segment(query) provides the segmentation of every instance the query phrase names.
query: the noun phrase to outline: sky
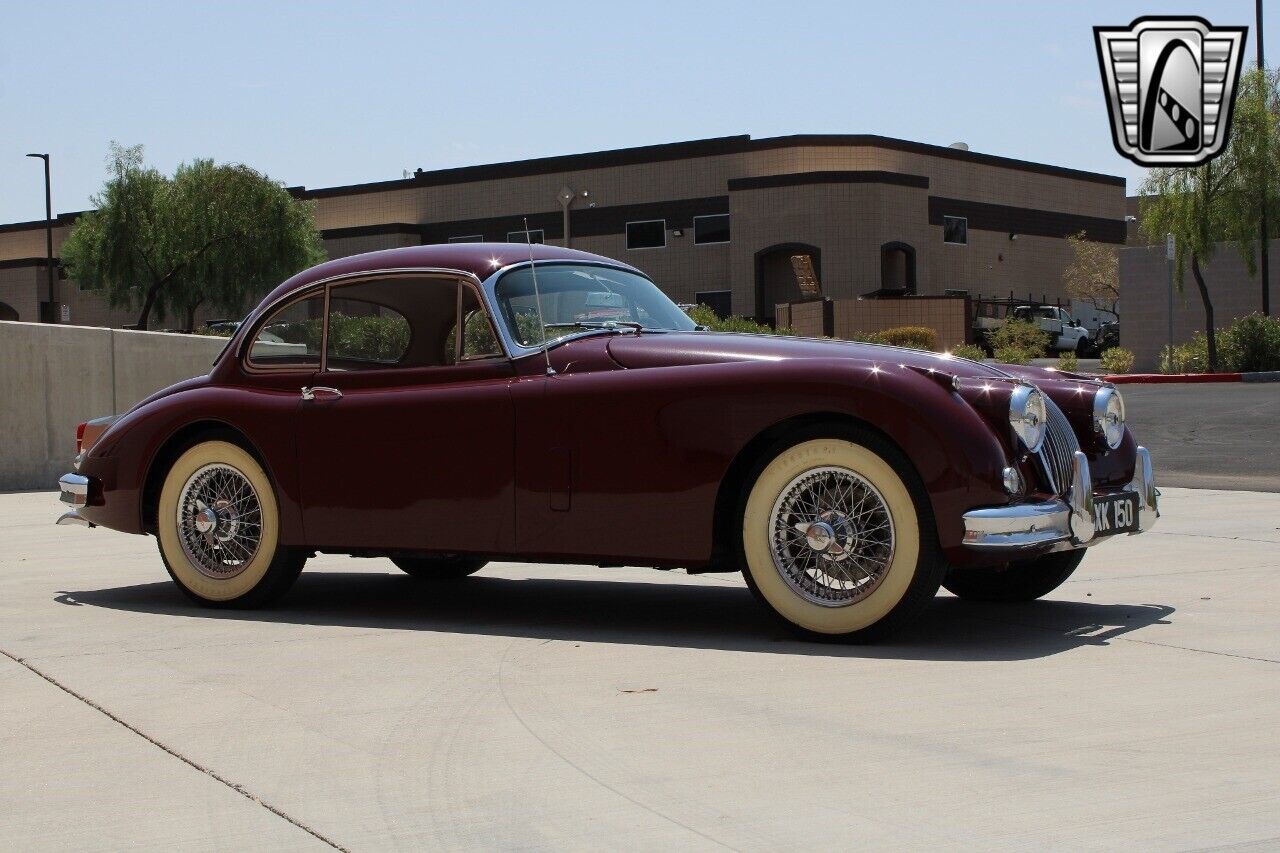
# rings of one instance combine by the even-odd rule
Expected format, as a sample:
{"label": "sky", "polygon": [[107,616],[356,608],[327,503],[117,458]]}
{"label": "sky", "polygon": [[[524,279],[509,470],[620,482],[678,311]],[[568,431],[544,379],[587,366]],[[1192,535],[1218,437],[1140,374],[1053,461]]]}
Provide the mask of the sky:
{"label": "sky", "polygon": [[[320,187],[400,178],[404,170],[444,168],[747,133],[757,138],[800,133],[871,133],[942,145],[963,141],[976,151],[1124,176],[1135,191],[1143,171],[1120,157],[1112,145],[1091,27],[1123,25],[1145,14],[1198,14],[1218,25],[1249,25],[1246,64],[1254,59],[1254,0],[1109,2],[909,2],[698,2],[347,2],[38,2],[0,0],[0,223],[44,219],[43,171],[27,152],[52,154],[54,214],[86,209],[105,179],[108,143],[144,144],[148,163],[167,173],[193,157],[245,163],[289,185]],[[1276,3],[1265,31],[1273,66],[1280,64],[1280,3]]]}

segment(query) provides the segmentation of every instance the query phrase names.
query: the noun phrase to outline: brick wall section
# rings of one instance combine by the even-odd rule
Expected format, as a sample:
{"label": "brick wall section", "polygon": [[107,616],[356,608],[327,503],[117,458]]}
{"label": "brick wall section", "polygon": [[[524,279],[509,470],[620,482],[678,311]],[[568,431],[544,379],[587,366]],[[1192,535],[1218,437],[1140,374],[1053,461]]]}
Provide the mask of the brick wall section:
{"label": "brick wall section", "polygon": [[806,337],[824,337],[823,320],[823,314],[824,304],[822,300],[814,300],[809,302],[792,303],[788,306],[789,312],[789,325],[797,334]]}
{"label": "brick wall section", "polygon": [[[967,326],[965,300],[961,298],[903,298],[899,299],[833,299],[835,338],[851,339],[859,335],[907,326],[921,326],[937,331],[940,350],[949,350],[965,342]],[[776,306],[776,322],[781,326],[790,326],[797,334],[808,337],[823,337],[823,302],[818,300]]]}
{"label": "brick wall section", "polygon": [[39,322],[39,303],[43,298],[47,288],[47,281],[44,266],[31,266],[0,268],[0,301],[5,303],[18,312],[18,320],[28,322]]}
{"label": "brick wall section", "polygon": [[[628,251],[622,233],[573,235],[572,246],[632,263],[650,275],[676,301],[691,302],[698,291],[731,290],[734,314],[772,316],[772,304],[757,305],[755,254],[779,243],[808,243],[820,249],[824,296],[851,299],[880,286],[880,246],[899,241],[915,248],[918,293],[935,295],[953,287],[984,294],[1009,292],[1062,295],[1061,272],[1072,256],[1062,237],[1021,235],[1013,242],[1006,231],[970,227],[967,246],[944,245],[941,225],[930,221],[930,197],[1117,221],[1124,219],[1126,201],[1122,185],[1086,176],[1000,163],[943,149],[926,149],[809,137],[796,139],[692,143],[675,157],[647,162],[569,158],[546,174],[517,174],[510,169],[487,167],[485,180],[462,180],[465,175],[424,173],[422,180],[304,192],[315,203],[317,225],[323,230],[399,224],[437,226],[430,232],[438,238],[456,223],[483,219],[487,240],[502,240],[529,215],[535,228],[545,220],[549,238],[560,233],[561,209],[557,196],[564,186],[576,191],[572,212],[583,222],[634,206],[668,205],[676,212],[692,200],[727,198],[732,219],[731,243],[696,246],[689,225],[641,208],[642,218],[668,218],[666,248]],[[914,177],[917,187],[894,182],[731,188],[731,180],[801,173],[869,171]],[[33,226],[0,230],[0,260],[43,255],[43,230]],[[331,257],[414,243],[412,232],[371,236],[344,236],[328,241]],[[88,295],[72,316],[115,325],[133,321],[127,314],[93,306]],[[68,228],[55,229],[55,253]],[[934,219],[952,212],[935,203]],[[677,223],[686,229],[680,238],[672,232]]]}
{"label": "brick wall section", "polygon": [[859,333],[866,333],[907,326],[920,326],[933,329],[937,332],[939,349],[949,350],[965,342],[966,332],[965,300],[961,298],[897,299],[835,300],[835,337],[848,339]]}
{"label": "brick wall section", "polygon": [[[1121,345],[1135,353],[1135,371],[1156,371],[1160,353],[1167,344],[1167,270],[1164,245],[1121,249],[1120,256],[1121,306]],[[1213,305],[1216,327],[1226,327],[1237,318],[1261,310],[1261,283],[1258,277],[1249,278],[1243,262],[1232,246],[1220,244],[1214,258],[1202,268]],[[1189,268],[1185,272],[1181,293],[1174,287],[1174,341],[1179,344],[1190,340],[1193,333],[1205,329],[1204,311],[1198,289]],[[1273,259],[1270,288],[1273,313],[1280,309],[1280,288],[1277,284],[1280,274]],[[1271,259],[1280,258],[1280,240],[1272,240],[1270,247]]]}

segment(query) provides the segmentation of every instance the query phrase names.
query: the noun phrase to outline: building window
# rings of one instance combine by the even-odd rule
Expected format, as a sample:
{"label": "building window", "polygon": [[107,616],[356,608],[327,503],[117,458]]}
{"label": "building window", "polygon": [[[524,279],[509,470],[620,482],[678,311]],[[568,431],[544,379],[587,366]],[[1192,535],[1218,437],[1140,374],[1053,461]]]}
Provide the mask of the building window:
{"label": "building window", "polygon": [[960,245],[967,245],[967,218],[963,217],[949,216],[943,216],[944,243]]}
{"label": "building window", "polygon": [[448,238],[448,243],[475,243],[484,242],[484,236],[479,234],[474,235],[458,236]]}
{"label": "building window", "polygon": [[528,231],[512,231],[507,233],[507,242],[512,243],[538,243],[540,244],[545,242],[543,229],[531,229]]}
{"label": "building window", "polygon": [[626,222],[626,233],[627,249],[631,250],[638,249],[663,248],[666,244],[666,233],[665,220]]}
{"label": "building window", "polygon": [[725,243],[730,242],[730,214],[720,214],[718,215],[694,216],[694,242],[698,245]]}
{"label": "building window", "polygon": [[695,297],[695,304],[710,307],[718,318],[725,319],[731,314],[731,298],[732,294],[730,290],[696,292]]}

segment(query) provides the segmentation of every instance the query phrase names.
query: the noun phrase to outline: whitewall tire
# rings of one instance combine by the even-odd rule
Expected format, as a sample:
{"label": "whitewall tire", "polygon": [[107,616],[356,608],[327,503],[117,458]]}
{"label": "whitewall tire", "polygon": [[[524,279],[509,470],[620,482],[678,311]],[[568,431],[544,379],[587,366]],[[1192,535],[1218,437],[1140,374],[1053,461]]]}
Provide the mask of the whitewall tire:
{"label": "whitewall tire", "polygon": [[244,448],[226,441],[213,440],[197,443],[181,454],[165,475],[158,502],[157,535],[160,553],[170,575],[187,596],[204,605],[250,607],[266,604],[283,594],[298,576],[306,559],[302,554],[279,546],[279,512],[274,489],[263,467]]}
{"label": "whitewall tire", "polygon": [[931,510],[913,468],[897,448],[871,431],[829,428],[795,436],[756,470],[742,511],[741,548],[744,575],[753,592],[771,610],[792,627],[810,636],[860,641],[879,639],[915,616],[936,593],[945,567],[939,556]]}

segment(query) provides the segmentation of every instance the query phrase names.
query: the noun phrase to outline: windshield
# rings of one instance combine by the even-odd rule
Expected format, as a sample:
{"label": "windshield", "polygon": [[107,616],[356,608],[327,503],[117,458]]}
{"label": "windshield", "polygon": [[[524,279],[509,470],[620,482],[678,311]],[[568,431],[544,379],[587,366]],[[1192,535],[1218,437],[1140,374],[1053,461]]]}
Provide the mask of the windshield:
{"label": "windshield", "polygon": [[541,298],[541,325],[531,270],[527,266],[508,272],[497,282],[495,293],[499,312],[513,339],[522,346],[531,347],[589,329],[608,328],[615,324],[621,328],[641,326],[645,329],[691,331],[697,325],[649,280],[635,273],[615,268],[573,264],[537,264],[537,290]]}

